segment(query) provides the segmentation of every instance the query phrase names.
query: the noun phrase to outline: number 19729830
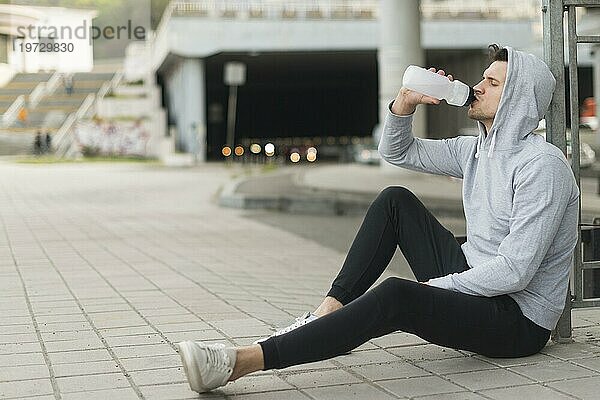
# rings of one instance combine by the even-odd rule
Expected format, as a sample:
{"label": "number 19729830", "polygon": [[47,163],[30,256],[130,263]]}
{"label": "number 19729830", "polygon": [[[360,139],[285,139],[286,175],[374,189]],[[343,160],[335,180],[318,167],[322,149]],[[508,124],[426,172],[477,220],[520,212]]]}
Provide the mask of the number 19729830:
{"label": "number 19729830", "polygon": [[33,42],[29,42],[27,43],[17,43],[17,50],[23,52],[74,52],[74,43],[55,43]]}

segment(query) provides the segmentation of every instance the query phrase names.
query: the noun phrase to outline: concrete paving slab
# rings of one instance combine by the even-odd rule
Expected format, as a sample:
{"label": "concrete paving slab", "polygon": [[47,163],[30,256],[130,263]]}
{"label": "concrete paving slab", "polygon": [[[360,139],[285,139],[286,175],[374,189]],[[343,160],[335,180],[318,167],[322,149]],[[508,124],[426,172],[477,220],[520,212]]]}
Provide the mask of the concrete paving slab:
{"label": "concrete paving slab", "polygon": [[425,370],[437,374],[448,374],[464,372],[479,371],[498,368],[492,364],[476,358],[474,357],[465,357],[463,358],[452,358],[421,362],[417,363],[416,365]]}
{"label": "concrete paving slab", "polygon": [[598,373],[582,367],[563,361],[553,361],[546,363],[542,363],[524,366],[511,367],[510,370],[518,373],[521,375],[539,382],[545,382],[568,379],[594,376],[598,375]]}
{"label": "concrete paving slab", "polygon": [[51,380],[46,378],[47,379],[39,379],[27,380],[4,382],[0,382],[0,396],[5,399],[18,399],[27,396],[40,396],[42,395],[53,394],[53,389]]}
{"label": "concrete paving slab", "polygon": [[121,388],[117,389],[97,390],[92,390],[86,391],[83,395],[81,392],[71,393],[65,393],[60,396],[64,400],[80,400],[84,395],[86,400],[104,400],[109,399],[130,400],[139,399],[138,395],[133,389],[129,388]]}
{"label": "concrete paving slab", "polygon": [[227,395],[256,393],[263,392],[269,392],[290,389],[294,387],[278,376],[274,375],[258,375],[256,376],[249,376],[244,379],[239,379],[236,381],[232,382],[216,391],[214,392],[220,392]]}
{"label": "concrete paving slab", "polygon": [[355,366],[372,364],[392,362],[397,360],[396,356],[384,350],[380,349],[375,349],[377,350],[354,351],[347,355],[343,355],[336,358],[339,363],[346,366]]}
{"label": "concrete paving slab", "polygon": [[466,391],[465,388],[450,382],[437,376],[426,376],[424,377],[419,377],[381,381],[377,382],[379,386],[380,386],[398,396],[405,397],[414,397],[435,394],[446,394]]}
{"label": "concrete paving slab", "polygon": [[471,392],[459,392],[457,393],[437,394],[433,395],[421,396],[415,397],[415,399],[424,400],[477,400],[486,399],[487,397]]}
{"label": "concrete paving slab", "polygon": [[87,375],[104,374],[120,372],[119,365],[112,360],[107,360],[103,361],[98,361],[88,362],[53,364],[52,366],[55,377],[63,377]]}
{"label": "concrete paving slab", "polygon": [[311,398],[299,391],[295,390],[284,390],[270,393],[240,394],[231,396],[230,398],[236,400],[277,400],[281,399],[292,400],[306,400]]}
{"label": "concrete paving slab", "polygon": [[33,353],[11,354],[6,354],[0,355],[0,368],[14,366],[42,365],[46,364],[43,354],[41,352],[37,353]]}
{"label": "concrete paving slab", "polygon": [[394,361],[396,362],[371,364],[358,366],[353,366],[350,370],[374,382],[380,380],[400,379],[432,375],[430,372],[406,362],[398,361]]}
{"label": "concrete paving slab", "polygon": [[488,370],[474,371],[462,373],[445,375],[446,378],[453,382],[473,391],[478,391],[491,388],[524,385],[529,383],[533,383],[531,379],[526,378],[508,370],[498,369]]}
{"label": "concrete paving slab", "polygon": [[351,385],[322,387],[313,389],[304,390],[311,398],[319,400],[333,400],[342,398],[345,399],[364,399],[381,400],[396,399],[397,397],[378,388],[365,384],[349,384]]}
{"label": "concrete paving slab", "polygon": [[459,358],[464,357],[464,354],[452,349],[446,348],[433,344],[422,344],[424,345],[406,346],[388,349],[389,352],[398,356],[407,361],[416,362],[427,360],[436,360],[450,358]]}
{"label": "concrete paving slab", "polygon": [[598,389],[600,386],[600,376],[594,376],[596,377],[581,378],[549,383],[547,386],[578,398],[587,400],[598,399]]}
{"label": "concrete paving slab", "polygon": [[295,387],[303,389],[324,386],[357,383],[361,382],[361,379],[347,371],[335,369],[333,370],[320,370],[308,372],[303,372],[287,375],[283,379],[287,382]]}
{"label": "concrete paving slab", "polygon": [[150,385],[166,384],[187,382],[182,366],[176,367],[163,367],[151,370],[133,371],[129,373],[134,382],[139,386]]}
{"label": "concrete paving slab", "polygon": [[3,366],[1,369],[0,378],[0,382],[13,381],[18,381],[23,380],[34,379],[49,378],[49,372],[47,367],[44,362],[44,364],[28,365],[27,367],[19,366]]}
{"label": "concrete paving slab", "polygon": [[130,384],[125,376],[119,372],[114,373],[89,375],[57,377],[56,380],[59,390],[63,393],[76,392],[83,392],[104,389],[109,389],[129,387]]}
{"label": "concrete paving slab", "polygon": [[46,353],[52,365],[57,364],[68,363],[66,364],[75,363],[82,363],[100,361],[108,361],[112,360],[110,353],[105,349],[101,349],[97,350],[88,350],[72,351],[62,352]]}
{"label": "concrete paving slab", "polygon": [[540,385],[525,385],[527,386],[522,386],[506,388],[486,390],[481,392],[486,396],[493,399],[504,400],[520,400],[526,398],[530,398],[554,400],[560,400],[573,399],[574,397],[559,392],[551,388]]}

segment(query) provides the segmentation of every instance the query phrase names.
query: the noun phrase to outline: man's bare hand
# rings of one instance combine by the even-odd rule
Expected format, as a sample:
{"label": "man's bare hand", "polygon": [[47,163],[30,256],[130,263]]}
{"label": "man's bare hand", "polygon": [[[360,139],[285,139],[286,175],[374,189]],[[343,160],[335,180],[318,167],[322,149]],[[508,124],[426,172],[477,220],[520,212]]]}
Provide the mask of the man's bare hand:
{"label": "man's bare hand", "polygon": [[[440,103],[438,99],[415,92],[405,87],[402,87],[399,92],[393,104],[391,109],[394,114],[401,115],[408,115],[414,113],[418,104],[427,104],[436,105]],[[441,70],[437,71],[433,67],[428,70],[446,76],[445,71]],[[453,76],[448,74],[448,79],[452,82]]]}

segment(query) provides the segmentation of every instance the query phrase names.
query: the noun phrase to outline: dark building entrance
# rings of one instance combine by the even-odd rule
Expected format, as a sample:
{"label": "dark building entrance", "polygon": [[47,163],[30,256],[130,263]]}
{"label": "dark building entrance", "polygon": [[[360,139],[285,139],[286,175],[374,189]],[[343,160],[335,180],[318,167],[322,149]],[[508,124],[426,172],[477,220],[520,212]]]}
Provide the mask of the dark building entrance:
{"label": "dark building entrance", "polygon": [[286,52],[250,54],[246,53],[222,53],[205,59],[206,74],[207,160],[222,160],[221,149],[226,143],[228,88],[223,82],[224,63],[231,61],[246,63],[246,83],[238,89],[236,144],[242,144],[244,139],[257,139],[263,142],[272,141],[276,146],[287,139],[308,140],[321,137],[322,143],[336,141],[343,137],[345,141],[353,137],[371,137],[372,130],[378,121],[378,95],[377,60],[375,51],[338,51],[334,52]]}

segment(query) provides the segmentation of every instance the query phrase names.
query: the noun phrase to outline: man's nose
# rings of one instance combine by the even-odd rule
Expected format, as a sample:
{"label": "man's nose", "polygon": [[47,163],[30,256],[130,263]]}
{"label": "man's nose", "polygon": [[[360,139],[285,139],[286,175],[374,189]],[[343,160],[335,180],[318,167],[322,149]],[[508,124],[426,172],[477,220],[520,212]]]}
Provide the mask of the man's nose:
{"label": "man's nose", "polygon": [[474,86],[473,88],[476,94],[479,95],[483,94],[484,92],[483,88],[482,88],[479,83],[478,85]]}

